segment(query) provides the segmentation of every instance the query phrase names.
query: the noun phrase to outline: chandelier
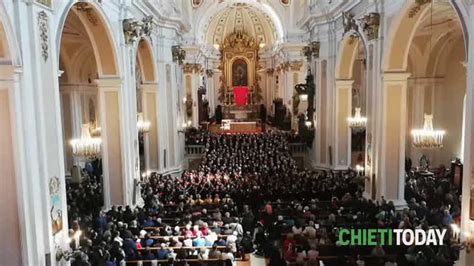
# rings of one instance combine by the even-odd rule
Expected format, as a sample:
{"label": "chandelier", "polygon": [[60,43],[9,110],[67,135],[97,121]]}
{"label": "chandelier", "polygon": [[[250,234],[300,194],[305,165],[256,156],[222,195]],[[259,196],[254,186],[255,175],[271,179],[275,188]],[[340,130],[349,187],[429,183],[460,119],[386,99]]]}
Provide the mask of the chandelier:
{"label": "chandelier", "polygon": [[423,129],[415,129],[411,131],[413,138],[413,146],[419,148],[440,148],[444,145],[442,144],[445,131],[443,130],[433,130],[433,115],[424,114],[424,124]]}
{"label": "chandelier", "polygon": [[89,124],[89,130],[91,137],[95,138],[96,136],[97,138],[101,136],[101,127],[97,127],[97,123],[95,121],[91,121]]}
{"label": "chandelier", "polygon": [[139,133],[148,133],[150,129],[151,122],[143,119],[143,113],[138,113],[138,117],[137,126]]}
{"label": "chandelier", "polygon": [[97,158],[100,156],[101,148],[101,139],[99,138],[91,137],[88,124],[83,124],[81,130],[81,138],[71,139],[70,143],[72,147],[73,156],[80,158],[92,160]]}
{"label": "chandelier", "polygon": [[361,114],[361,109],[360,107],[356,107],[355,110],[355,115],[352,117],[348,117],[347,120],[349,124],[349,126],[353,129],[364,129],[366,126],[367,121],[367,117],[363,117]]}

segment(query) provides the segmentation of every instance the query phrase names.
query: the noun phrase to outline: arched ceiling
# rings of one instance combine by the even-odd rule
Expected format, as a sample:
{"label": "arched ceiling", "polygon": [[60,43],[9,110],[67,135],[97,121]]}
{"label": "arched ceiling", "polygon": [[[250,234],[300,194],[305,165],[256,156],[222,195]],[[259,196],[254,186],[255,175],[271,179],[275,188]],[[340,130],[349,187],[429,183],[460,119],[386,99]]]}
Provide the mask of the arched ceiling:
{"label": "arched ceiling", "polygon": [[[409,68],[413,75],[423,76],[430,75],[436,69],[438,60],[448,51],[454,47],[451,46],[457,46],[464,43],[464,37],[460,19],[456,11],[449,2],[436,2],[426,8],[429,8],[420,19],[420,23],[415,32],[409,51],[409,59],[410,63]],[[460,45],[463,50],[464,46]]]}
{"label": "arched ceiling", "polygon": [[211,16],[209,20],[205,23],[203,31],[204,37],[208,45],[221,44],[228,35],[236,31],[241,31],[245,32],[252,37],[259,43],[264,43],[269,46],[274,44],[277,39],[277,31],[275,25],[268,14],[253,6],[245,3],[235,3]]}
{"label": "arched ceiling", "polygon": [[67,17],[62,34],[60,52],[60,68],[66,72],[61,77],[61,81],[78,82],[86,80],[90,77],[96,78],[97,74],[97,67],[92,45],[88,34],[76,11],[72,10]]}

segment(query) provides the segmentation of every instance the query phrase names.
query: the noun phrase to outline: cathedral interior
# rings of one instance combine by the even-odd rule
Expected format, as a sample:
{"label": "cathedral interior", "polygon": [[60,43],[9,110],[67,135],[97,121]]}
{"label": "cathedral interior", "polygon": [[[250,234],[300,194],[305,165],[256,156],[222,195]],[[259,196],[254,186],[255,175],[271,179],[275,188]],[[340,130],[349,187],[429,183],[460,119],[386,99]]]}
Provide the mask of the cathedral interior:
{"label": "cathedral interior", "polygon": [[[466,0],[5,0],[0,1],[0,181],[0,265],[239,265],[474,265],[474,120],[474,27],[474,1]],[[342,232],[404,229],[402,244],[386,244],[381,234],[354,244],[359,237],[352,235],[346,246]],[[439,244],[421,244],[417,233],[429,237],[431,230],[446,233]]]}

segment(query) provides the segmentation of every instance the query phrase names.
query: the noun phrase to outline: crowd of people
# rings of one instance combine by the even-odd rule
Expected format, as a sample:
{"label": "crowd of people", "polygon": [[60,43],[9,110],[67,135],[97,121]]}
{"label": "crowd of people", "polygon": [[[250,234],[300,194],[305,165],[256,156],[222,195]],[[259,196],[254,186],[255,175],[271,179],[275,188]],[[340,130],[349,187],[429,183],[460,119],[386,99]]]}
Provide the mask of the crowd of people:
{"label": "crowd of people", "polygon": [[206,146],[203,162],[198,171],[185,171],[180,177],[162,176],[153,172],[142,185],[143,206],[115,206],[106,212],[99,209],[88,195],[100,186],[95,179],[85,179],[81,185],[69,187],[68,197],[71,237],[81,230],[80,248],[74,259],[74,265],[118,265],[119,261],[154,260],[171,260],[175,265],[187,260],[190,264],[234,263],[237,258],[246,259],[251,252],[267,257],[270,265],[318,265],[321,260],[326,265],[402,265],[452,265],[458,255],[459,246],[448,238],[443,246],[430,246],[390,247],[378,245],[374,247],[342,247],[338,241],[338,231],[342,228],[445,228],[449,230],[459,213],[459,194],[450,184],[446,176],[433,177],[410,174],[406,184],[406,194],[408,205],[403,211],[397,211],[392,203],[385,200],[373,201],[362,197],[364,179],[351,170],[338,172],[298,169],[289,152],[288,144],[291,134],[275,131],[259,134],[235,135],[202,135],[198,142]]}

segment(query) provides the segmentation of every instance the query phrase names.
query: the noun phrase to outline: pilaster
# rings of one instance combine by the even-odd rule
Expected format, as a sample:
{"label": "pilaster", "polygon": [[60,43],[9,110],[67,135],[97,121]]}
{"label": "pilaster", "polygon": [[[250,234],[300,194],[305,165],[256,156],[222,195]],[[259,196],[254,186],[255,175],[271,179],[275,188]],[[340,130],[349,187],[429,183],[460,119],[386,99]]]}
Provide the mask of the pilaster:
{"label": "pilaster", "polygon": [[335,157],[334,166],[335,169],[346,169],[350,166],[351,160],[351,132],[346,119],[351,116],[352,110],[352,87],[354,83],[354,80],[336,80],[335,84],[336,88],[335,115],[335,125],[334,146],[334,159]]}
{"label": "pilaster", "polygon": [[385,72],[383,75],[383,94],[382,111],[382,120],[380,121],[382,131],[379,133],[382,137],[380,157],[375,158],[381,161],[380,166],[377,170],[376,175],[376,195],[378,199],[383,195],[385,199],[394,201],[395,205],[404,205],[405,157],[406,120],[407,110],[406,106],[407,96],[407,81],[410,74],[405,72]]}

